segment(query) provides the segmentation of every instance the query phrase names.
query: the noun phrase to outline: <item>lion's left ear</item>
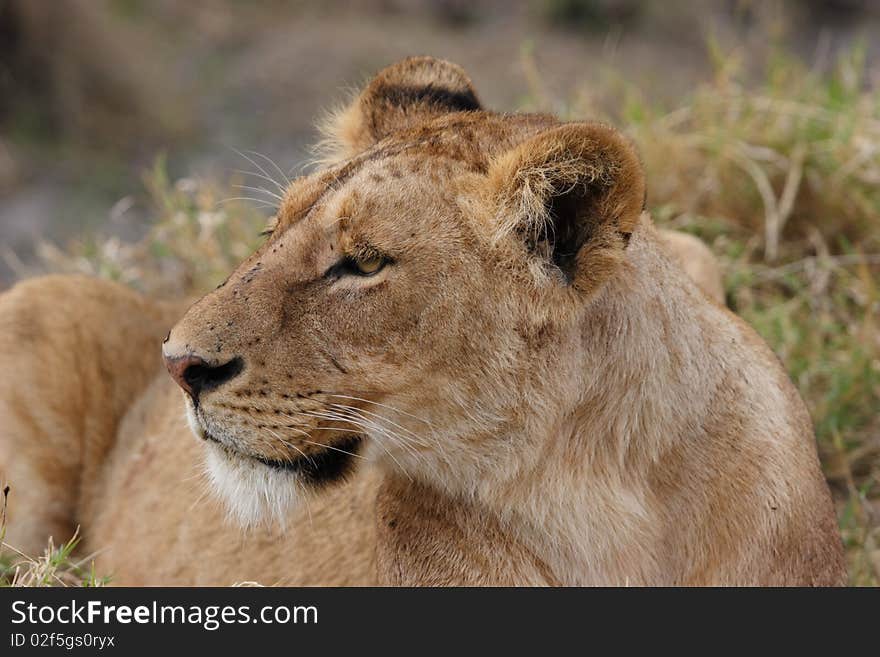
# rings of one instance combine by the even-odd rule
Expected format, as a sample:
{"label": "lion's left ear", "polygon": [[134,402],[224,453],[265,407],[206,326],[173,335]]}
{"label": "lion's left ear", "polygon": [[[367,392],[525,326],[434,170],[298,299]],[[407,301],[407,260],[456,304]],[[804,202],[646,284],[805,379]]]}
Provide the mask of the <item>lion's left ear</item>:
{"label": "lion's left ear", "polygon": [[645,185],[643,170],[636,151],[624,136],[611,127],[596,123],[570,123],[548,129],[501,155],[491,165],[488,173],[491,200],[496,218],[495,232],[499,238],[513,234],[524,243],[528,256],[538,264],[541,271],[556,273],[562,283],[584,292],[596,290],[621,261],[631,233],[637,224],[644,205]]}
{"label": "lion's left ear", "polygon": [[465,111],[478,111],[482,109],[471,81],[462,68],[450,62],[425,56],[407,58],[380,71],[357,97],[345,108],[331,115],[320,128],[325,137],[320,146],[325,155],[324,160],[329,163],[349,158],[365,150],[393,132],[403,130],[442,114]]}

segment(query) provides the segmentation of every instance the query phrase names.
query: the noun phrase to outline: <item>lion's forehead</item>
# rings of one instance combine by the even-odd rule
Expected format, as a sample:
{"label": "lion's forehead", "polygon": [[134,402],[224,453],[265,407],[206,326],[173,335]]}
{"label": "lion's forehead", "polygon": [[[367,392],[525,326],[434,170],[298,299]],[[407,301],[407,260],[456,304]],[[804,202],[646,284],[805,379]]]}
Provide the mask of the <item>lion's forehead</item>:
{"label": "lion's forehead", "polygon": [[336,217],[352,217],[359,212],[368,215],[386,201],[399,204],[408,200],[416,211],[425,207],[424,200],[415,193],[433,192],[433,203],[451,202],[454,197],[456,180],[461,176],[485,174],[493,157],[556,119],[543,115],[505,115],[488,112],[477,112],[439,118],[393,135],[353,158],[294,181],[288,189],[278,212],[279,226],[289,225],[320,209],[328,210],[333,204],[338,205]]}
{"label": "lion's forehead", "polygon": [[425,221],[460,221],[460,213],[456,211],[460,191],[459,179],[464,175],[471,175],[458,161],[438,158],[433,160],[411,154],[375,161],[359,170],[342,185],[329,185],[318,194],[312,189],[301,189],[299,198],[292,198],[284,216],[279,216],[279,235],[295,226],[294,234],[298,234],[304,239],[323,240],[330,236],[381,231],[390,237],[402,231],[417,229]]}

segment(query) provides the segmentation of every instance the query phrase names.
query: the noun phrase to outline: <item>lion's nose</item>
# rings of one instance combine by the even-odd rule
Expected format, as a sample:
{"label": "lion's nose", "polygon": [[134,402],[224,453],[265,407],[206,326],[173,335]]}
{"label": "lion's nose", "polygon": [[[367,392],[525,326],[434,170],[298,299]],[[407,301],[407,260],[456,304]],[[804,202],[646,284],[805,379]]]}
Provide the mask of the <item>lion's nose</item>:
{"label": "lion's nose", "polygon": [[178,385],[197,403],[201,392],[216,388],[237,376],[243,369],[243,360],[238,357],[234,358],[223,364],[212,364],[195,354],[190,353],[183,355],[175,355],[163,354],[167,370]]}

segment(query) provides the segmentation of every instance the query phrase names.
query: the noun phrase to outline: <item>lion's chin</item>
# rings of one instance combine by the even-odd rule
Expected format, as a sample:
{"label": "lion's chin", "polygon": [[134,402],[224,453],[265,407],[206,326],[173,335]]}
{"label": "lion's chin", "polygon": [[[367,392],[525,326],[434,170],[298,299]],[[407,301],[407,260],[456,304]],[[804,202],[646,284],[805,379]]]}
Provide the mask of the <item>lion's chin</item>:
{"label": "lion's chin", "polygon": [[212,490],[224,503],[232,517],[245,527],[275,523],[284,529],[287,520],[309,492],[344,480],[354,471],[354,460],[363,457],[358,454],[364,438],[353,434],[341,434],[325,444],[312,443],[317,449],[307,455],[301,451],[285,459],[240,451],[229,445],[230,439],[222,439],[210,432],[196,415],[192,405],[187,404],[187,419],[193,433],[202,440],[206,450],[206,470]]}
{"label": "lion's chin", "polygon": [[206,469],[213,491],[225,505],[231,517],[243,527],[251,527],[261,525],[279,525],[283,528],[291,513],[296,510],[303,497],[303,483],[298,473],[266,466],[257,460],[232,452],[220,445],[207,443]]}

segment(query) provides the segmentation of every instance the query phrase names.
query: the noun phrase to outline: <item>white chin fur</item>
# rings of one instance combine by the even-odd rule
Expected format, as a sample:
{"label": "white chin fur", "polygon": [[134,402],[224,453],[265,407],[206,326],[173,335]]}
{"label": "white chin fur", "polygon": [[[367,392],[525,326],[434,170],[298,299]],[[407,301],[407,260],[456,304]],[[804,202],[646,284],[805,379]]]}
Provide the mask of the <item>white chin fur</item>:
{"label": "white chin fur", "polygon": [[269,467],[251,459],[229,453],[215,445],[207,445],[206,468],[214,493],[220,497],[230,514],[241,526],[246,527],[276,523],[284,527],[290,514],[297,506],[302,497],[301,484],[296,474]]}

